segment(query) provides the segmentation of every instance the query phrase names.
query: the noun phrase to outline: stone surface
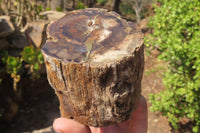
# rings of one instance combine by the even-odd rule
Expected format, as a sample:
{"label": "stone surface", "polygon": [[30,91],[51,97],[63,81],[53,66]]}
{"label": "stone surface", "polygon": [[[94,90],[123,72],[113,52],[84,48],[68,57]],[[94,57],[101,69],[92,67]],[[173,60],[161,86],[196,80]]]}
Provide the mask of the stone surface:
{"label": "stone surface", "polygon": [[146,32],[148,30],[148,26],[149,18],[144,18],[146,19],[142,19],[139,24],[139,25],[142,30],[142,31]]}
{"label": "stone surface", "polygon": [[21,49],[29,45],[30,42],[28,42],[32,40],[28,40],[27,36],[26,35],[24,32],[16,32],[8,38],[10,39],[8,40],[11,40],[11,44],[10,47],[12,48],[16,48]]}
{"label": "stone surface", "polygon": [[49,22],[50,21],[41,20],[39,21],[37,21],[29,23],[28,32],[28,34],[34,44],[37,48],[41,48],[45,42],[46,40],[46,29],[47,25]]}
{"label": "stone surface", "polygon": [[45,12],[41,12],[40,15],[42,16],[46,16],[48,20],[53,21],[54,21],[61,18],[62,17],[66,15],[66,13],[55,11],[43,11]]}
{"label": "stone surface", "polygon": [[8,16],[0,16],[0,38],[6,37],[14,32],[14,30],[15,30],[13,25],[10,21],[10,17]]}
{"label": "stone surface", "polygon": [[21,56],[22,49],[12,48],[8,50],[9,55],[12,56],[18,57]]}
{"label": "stone surface", "polygon": [[5,38],[4,39],[0,39],[0,50],[5,50],[9,48],[10,44]]}
{"label": "stone surface", "polygon": [[66,16],[56,21],[48,26],[47,31],[48,39],[42,50],[45,60],[48,79],[50,84],[55,90],[60,102],[60,107],[61,115],[64,117],[73,119],[83,124],[96,127],[109,125],[123,122],[129,119],[133,111],[137,106],[137,102],[140,96],[141,90],[141,81],[143,73],[144,62],[143,47],[143,34],[140,29],[135,23],[129,22],[121,18],[118,14],[101,9],[86,9],[84,10],[79,10],[71,12]]}

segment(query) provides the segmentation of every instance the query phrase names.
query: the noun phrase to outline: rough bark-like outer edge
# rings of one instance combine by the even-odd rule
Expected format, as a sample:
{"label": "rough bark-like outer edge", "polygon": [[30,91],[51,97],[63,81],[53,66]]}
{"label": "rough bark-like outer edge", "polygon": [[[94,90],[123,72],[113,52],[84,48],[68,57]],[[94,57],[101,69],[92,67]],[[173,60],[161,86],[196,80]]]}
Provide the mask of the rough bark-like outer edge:
{"label": "rough bark-like outer edge", "polygon": [[47,74],[48,80],[50,84],[55,90],[60,102],[60,106],[61,116],[67,118],[72,118],[77,121],[85,125],[97,127],[106,126],[113,124],[121,123],[129,119],[134,109],[136,109],[138,100],[140,96],[141,90],[141,83],[144,65],[144,51],[143,40],[133,51],[132,55],[125,57],[120,61],[115,63],[104,66],[90,66],[89,64],[85,63],[66,62],[60,59],[57,59],[53,57],[49,57],[43,50],[42,52],[44,57],[47,70]]}
{"label": "rough bark-like outer edge", "polygon": [[[52,58],[53,62],[49,62],[49,57],[44,55],[47,70],[48,80],[51,85],[54,89],[59,98],[61,115],[62,117],[71,118],[85,125],[99,127],[123,122],[129,119],[132,112],[137,106],[137,102],[139,98],[141,90],[141,82],[143,70],[143,62],[144,58],[143,53],[143,44],[138,48],[137,48],[133,55],[125,59],[118,63],[102,68],[86,66],[83,66],[83,64],[71,63],[65,63]],[[105,115],[109,113],[108,109],[111,110],[112,117],[104,118]],[[123,101],[124,107],[117,107],[119,103]],[[112,75],[113,72],[113,78],[107,75],[107,74]],[[108,83],[104,83],[109,79]],[[106,75],[109,77],[103,77]],[[102,96],[100,95],[105,94]]]}

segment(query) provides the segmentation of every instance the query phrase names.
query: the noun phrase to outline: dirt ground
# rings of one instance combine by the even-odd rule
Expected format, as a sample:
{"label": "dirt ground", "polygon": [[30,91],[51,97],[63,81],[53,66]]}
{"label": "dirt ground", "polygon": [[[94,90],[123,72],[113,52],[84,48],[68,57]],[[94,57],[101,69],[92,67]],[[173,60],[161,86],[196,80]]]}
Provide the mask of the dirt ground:
{"label": "dirt ground", "polygon": [[160,115],[162,114],[158,113],[152,112],[150,110],[151,103],[149,102],[148,95],[151,93],[157,93],[165,89],[162,82],[161,73],[162,75],[162,70],[164,69],[163,62],[159,61],[158,61],[157,57],[158,55],[158,51],[154,50],[150,55],[145,54],[145,64],[143,76],[142,85],[142,94],[146,99],[148,103],[148,133],[169,133],[171,129],[168,122],[166,118]]}
{"label": "dirt ground", "polygon": [[[31,133],[35,131],[36,130],[43,129],[42,133],[45,129],[47,132],[52,133],[53,131],[50,126],[51,126],[54,119],[58,117],[59,117],[59,104],[56,95],[54,94],[54,90],[50,87],[47,80],[46,75],[42,75],[42,77],[38,80],[34,82],[30,82],[32,81],[28,79],[23,79],[23,84],[22,89],[24,90],[23,95],[23,101],[19,102],[18,113],[14,118],[12,122],[0,123],[0,132],[5,133]],[[50,127],[47,130],[46,127]]]}

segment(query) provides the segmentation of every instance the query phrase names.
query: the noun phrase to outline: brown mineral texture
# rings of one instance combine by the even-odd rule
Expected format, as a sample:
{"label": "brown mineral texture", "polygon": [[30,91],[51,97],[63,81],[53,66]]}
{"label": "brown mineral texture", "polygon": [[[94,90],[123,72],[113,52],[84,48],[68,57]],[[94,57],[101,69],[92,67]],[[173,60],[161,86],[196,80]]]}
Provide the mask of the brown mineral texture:
{"label": "brown mineral texture", "polygon": [[135,23],[124,20],[116,13],[101,9],[94,8],[92,9],[77,10],[71,12],[62,18],[50,24],[47,29],[48,40],[42,49],[46,65],[48,79],[50,84],[54,89],[59,99],[61,116],[67,118],[73,119],[85,125],[98,127],[103,126],[107,126],[113,124],[121,123],[127,120],[131,117],[132,112],[136,109],[138,100],[141,92],[141,81],[143,73],[144,61],[144,57],[143,52],[144,48],[143,43],[143,34],[140,29]]}

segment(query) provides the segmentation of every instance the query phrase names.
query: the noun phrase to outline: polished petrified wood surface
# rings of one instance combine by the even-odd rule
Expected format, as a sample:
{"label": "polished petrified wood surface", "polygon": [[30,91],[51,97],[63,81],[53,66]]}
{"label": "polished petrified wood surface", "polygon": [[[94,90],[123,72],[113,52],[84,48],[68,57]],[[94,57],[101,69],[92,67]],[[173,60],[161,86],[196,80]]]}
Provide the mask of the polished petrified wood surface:
{"label": "polished petrified wood surface", "polygon": [[143,34],[136,24],[132,22],[128,22],[120,17],[117,13],[108,11],[103,9],[85,9],[83,10],[78,10],[71,12],[64,17],[50,24],[47,29],[48,39],[42,50],[45,60],[49,82],[54,89],[59,98],[61,115],[64,117],[71,118],[83,124],[91,126],[106,126],[112,124],[123,122],[129,118],[133,110],[136,108],[137,100],[140,94],[144,60],[143,53]]}

